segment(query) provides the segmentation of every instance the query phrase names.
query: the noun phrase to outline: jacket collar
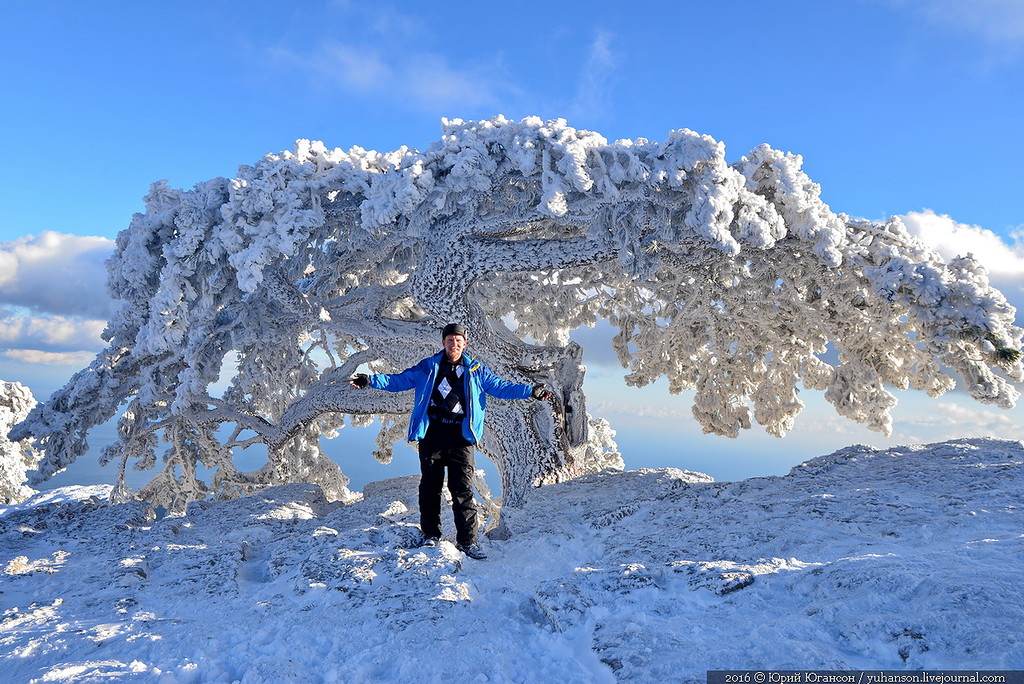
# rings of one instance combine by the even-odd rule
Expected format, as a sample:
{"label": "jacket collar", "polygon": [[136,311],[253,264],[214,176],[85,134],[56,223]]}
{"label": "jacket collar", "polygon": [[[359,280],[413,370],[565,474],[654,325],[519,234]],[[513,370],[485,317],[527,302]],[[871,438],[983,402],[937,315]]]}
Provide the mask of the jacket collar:
{"label": "jacket collar", "polygon": [[[459,365],[471,366],[474,362],[474,359],[468,354],[464,352],[460,358]],[[443,349],[434,356],[438,363],[446,360],[445,350]]]}

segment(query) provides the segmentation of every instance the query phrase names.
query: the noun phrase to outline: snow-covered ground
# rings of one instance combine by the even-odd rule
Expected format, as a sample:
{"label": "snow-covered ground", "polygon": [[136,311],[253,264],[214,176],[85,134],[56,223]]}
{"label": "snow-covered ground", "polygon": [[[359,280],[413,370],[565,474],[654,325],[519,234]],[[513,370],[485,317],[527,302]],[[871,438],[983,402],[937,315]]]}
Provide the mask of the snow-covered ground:
{"label": "snow-covered ground", "polygon": [[962,440],[881,451],[856,446],[804,463],[785,476],[718,484],[699,474],[670,469],[602,473],[534,491],[524,507],[506,511],[509,539],[484,541],[489,560],[467,560],[448,541],[433,549],[406,548],[415,537],[415,476],[367,485],[364,500],[349,506],[327,503],[314,486],[288,484],[239,501],[193,504],[186,516],[146,522],[143,505],[100,504],[102,489],[70,488],[41,496],[0,516],[0,671],[6,681],[23,681],[318,682],[402,681],[523,682],[704,681],[707,669],[1024,669],[1024,447],[1020,442]]}

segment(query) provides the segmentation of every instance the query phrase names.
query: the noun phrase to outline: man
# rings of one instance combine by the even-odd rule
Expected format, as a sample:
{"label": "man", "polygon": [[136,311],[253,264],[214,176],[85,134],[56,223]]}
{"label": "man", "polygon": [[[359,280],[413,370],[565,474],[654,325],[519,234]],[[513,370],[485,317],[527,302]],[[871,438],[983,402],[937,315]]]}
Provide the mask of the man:
{"label": "man", "polygon": [[398,374],[354,375],[351,385],[362,390],[368,386],[387,391],[396,392],[415,389],[415,397],[407,439],[418,443],[421,472],[419,491],[421,526],[426,546],[437,545],[441,536],[440,503],[446,467],[457,534],[457,547],[473,559],[487,558],[477,542],[477,511],[473,503],[472,480],[475,473],[474,448],[482,435],[487,394],[502,399],[549,399],[552,393],[543,385],[516,384],[500,379],[485,366],[464,353],[468,335],[462,325],[451,323],[442,330],[443,350]]}

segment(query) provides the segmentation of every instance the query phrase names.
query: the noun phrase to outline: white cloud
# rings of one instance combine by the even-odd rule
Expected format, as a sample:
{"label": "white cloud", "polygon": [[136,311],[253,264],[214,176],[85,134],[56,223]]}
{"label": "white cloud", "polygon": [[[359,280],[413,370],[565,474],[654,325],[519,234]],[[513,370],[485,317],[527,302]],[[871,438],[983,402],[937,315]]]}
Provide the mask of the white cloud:
{"label": "white cloud", "polygon": [[0,291],[16,280],[18,268],[18,259],[12,254],[4,251],[0,248]]}
{"label": "white cloud", "polygon": [[341,44],[330,44],[324,46],[318,51],[310,55],[304,60],[294,55],[290,56],[307,68],[325,75],[327,80],[361,90],[371,90],[376,85],[393,79],[394,75],[391,68],[376,54]]}
{"label": "white cloud", "polygon": [[5,356],[19,362],[55,366],[67,366],[84,367],[91,363],[95,356],[93,353],[84,351],[66,352],[50,352],[31,349],[9,349],[0,352]]}
{"label": "white cloud", "polygon": [[612,77],[617,64],[617,58],[611,47],[611,35],[602,31],[591,42],[573,103],[570,108],[573,116],[593,118],[608,110],[610,103],[610,90]]}
{"label": "white cloud", "polygon": [[927,441],[940,441],[965,437],[997,437],[1001,439],[1024,439],[1024,424],[1020,420],[1020,410],[1000,412],[949,402],[938,402],[930,412],[920,414],[916,419],[903,419],[900,423],[913,426],[919,432],[927,432]]}
{"label": "white cloud", "polygon": [[429,108],[446,107],[454,109],[497,104],[496,89],[502,88],[503,79],[494,67],[488,65],[470,66],[453,66],[441,55],[428,52],[416,52],[334,41],[325,43],[310,51],[304,51],[275,48],[270,53],[277,61],[299,69],[320,84],[332,84],[360,95],[386,98],[395,102]]}
{"label": "white cloud", "polygon": [[1000,290],[1019,311],[1024,311],[1024,246],[1017,241],[1012,245],[1008,244],[997,234],[981,227],[958,223],[948,216],[936,214],[930,210],[923,212],[911,212],[901,217],[909,232],[919,238],[948,261],[956,257],[970,254],[988,270],[992,285]]}
{"label": "white cloud", "polygon": [[880,3],[902,11],[919,21],[923,26],[932,28],[938,35],[933,37],[947,43],[950,36],[959,36],[977,41],[982,49],[983,64],[989,67],[1016,63],[1024,53],[1024,1],[1020,0],[860,0],[869,3]]}
{"label": "white cloud", "polygon": [[106,275],[105,260],[112,254],[115,242],[103,237],[79,236],[48,231],[38,236],[26,236],[12,241],[0,242],[0,304],[22,307],[39,313],[77,316],[107,319],[112,311],[112,303],[105,289]]}
{"label": "white cloud", "polygon": [[913,0],[909,2],[905,0],[901,4],[920,11],[931,22],[978,36],[990,42],[1002,45],[1009,45],[1024,40],[1024,2],[1018,0]]}
{"label": "white cloud", "polygon": [[637,418],[651,418],[661,420],[668,420],[676,422],[682,421],[693,422],[692,411],[676,409],[669,406],[643,405],[628,405],[606,401],[601,401],[593,405],[591,409],[596,415],[604,416],[610,414],[615,414]]}
{"label": "white cloud", "polygon": [[114,249],[114,241],[101,237],[78,236],[49,231],[37,236],[28,236],[0,243],[0,355],[18,363],[52,366],[86,366],[104,345],[100,336],[112,311],[112,302],[105,289],[106,273],[105,262]]}
{"label": "white cloud", "polygon": [[[612,339],[618,331],[605,319],[600,319],[594,327],[581,327],[571,332],[570,339],[578,344],[584,349],[585,357],[585,362],[588,368],[592,369],[591,373],[601,372],[613,374],[621,383],[621,378],[627,371],[623,369],[614,350]],[[588,373],[588,377],[594,376]]]}
{"label": "white cloud", "polygon": [[463,105],[476,106],[498,102],[492,84],[497,83],[497,79],[492,79],[484,69],[478,72],[472,69],[460,70],[449,65],[444,59],[434,55],[424,55],[405,66],[402,76],[408,83],[417,100],[428,105],[451,106]]}
{"label": "white cloud", "polygon": [[947,260],[970,253],[993,275],[1008,277],[1024,277],[1024,249],[1019,245],[1009,245],[998,235],[992,231],[981,227],[959,223],[946,215],[938,215],[930,210],[922,212],[911,212],[901,217],[908,230],[938,252]]}
{"label": "white cloud", "polygon": [[439,109],[460,115],[470,108],[493,108],[519,92],[510,82],[502,61],[501,47],[495,45],[485,54],[454,56],[448,35],[439,35],[443,28],[417,11],[390,2],[366,3],[334,1],[320,24],[302,33],[300,41],[286,34],[283,42],[265,51],[271,66],[297,71],[305,75],[315,88],[322,91],[341,90],[347,95],[385,101],[399,107],[425,109],[435,115]]}
{"label": "white cloud", "polygon": [[42,316],[27,316],[9,315],[0,319],[0,348],[13,349],[31,348],[52,352],[58,352],[103,349],[104,343],[100,336],[106,324],[103,320],[82,320],[58,315]]}

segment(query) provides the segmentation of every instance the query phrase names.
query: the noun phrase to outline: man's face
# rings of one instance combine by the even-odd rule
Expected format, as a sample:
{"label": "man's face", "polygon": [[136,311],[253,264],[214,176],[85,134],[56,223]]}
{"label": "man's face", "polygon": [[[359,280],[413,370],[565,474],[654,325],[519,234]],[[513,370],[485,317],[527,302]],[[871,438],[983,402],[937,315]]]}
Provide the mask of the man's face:
{"label": "man's face", "polygon": [[466,339],[461,335],[454,334],[443,337],[443,345],[447,356],[450,361],[454,362],[459,360],[466,346]]}

